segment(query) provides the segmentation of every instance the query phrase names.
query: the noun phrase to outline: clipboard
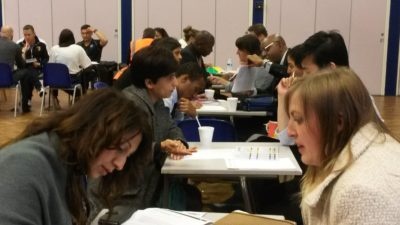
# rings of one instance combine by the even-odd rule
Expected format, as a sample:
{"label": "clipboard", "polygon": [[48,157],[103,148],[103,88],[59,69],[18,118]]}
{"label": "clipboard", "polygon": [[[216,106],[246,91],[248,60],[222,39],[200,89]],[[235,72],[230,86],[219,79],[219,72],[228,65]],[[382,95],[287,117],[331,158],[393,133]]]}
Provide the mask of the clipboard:
{"label": "clipboard", "polygon": [[233,212],[213,223],[216,225],[256,225],[254,224],[261,225],[295,225],[297,224],[293,221],[287,220],[282,220],[265,217],[252,214],[243,213],[237,212]]}

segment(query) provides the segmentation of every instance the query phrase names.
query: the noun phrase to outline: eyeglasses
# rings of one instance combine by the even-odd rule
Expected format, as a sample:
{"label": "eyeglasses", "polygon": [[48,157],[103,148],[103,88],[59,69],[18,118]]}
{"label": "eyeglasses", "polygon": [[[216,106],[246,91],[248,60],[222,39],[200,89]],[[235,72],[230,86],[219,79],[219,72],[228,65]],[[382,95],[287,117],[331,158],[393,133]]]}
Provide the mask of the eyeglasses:
{"label": "eyeglasses", "polygon": [[272,42],[265,47],[264,46],[264,50],[268,50],[274,43],[275,42]]}

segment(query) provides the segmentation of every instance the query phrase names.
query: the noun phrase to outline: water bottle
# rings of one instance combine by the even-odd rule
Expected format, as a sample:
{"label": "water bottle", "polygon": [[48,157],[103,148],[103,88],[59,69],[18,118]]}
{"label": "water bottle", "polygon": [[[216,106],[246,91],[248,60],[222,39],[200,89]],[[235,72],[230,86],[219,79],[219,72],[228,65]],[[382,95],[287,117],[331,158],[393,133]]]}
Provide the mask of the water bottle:
{"label": "water bottle", "polygon": [[226,72],[228,72],[233,70],[233,63],[231,58],[228,58],[226,66]]}

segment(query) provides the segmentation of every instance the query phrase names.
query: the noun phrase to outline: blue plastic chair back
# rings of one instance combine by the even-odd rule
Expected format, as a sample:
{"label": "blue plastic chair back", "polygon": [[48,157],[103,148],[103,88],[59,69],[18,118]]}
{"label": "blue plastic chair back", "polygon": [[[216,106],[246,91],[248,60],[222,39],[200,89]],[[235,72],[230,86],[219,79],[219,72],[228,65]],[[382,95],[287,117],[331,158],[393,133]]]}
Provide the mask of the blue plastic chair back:
{"label": "blue plastic chair back", "polygon": [[98,81],[99,82],[95,82],[93,86],[94,86],[94,89],[98,89],[110,87],[109,86],[108,84],[104,82]]}
{"label": "blue plastic chair back", "polygon": [[43,75],[43,82],[44,86],[49,86],[53,88],[72,88],[72,83],[68,68],[65,64],[57,63],[48,63],[44,66]]}
{"label": "blue plastic chair back", "polygon": [[9,87],[13,85],[13,78],[12,71],[9,65],[10,64],[4,63],[0,63],[0,87]]}
{"label": "blue plastic chair back", "polygon": [[[214,127],[214,132],[212,141],[219,142],[233,142],[237,139],[236,135],[236,131],[234,127],[231,123],[224,120],[212,119],[199,119],[201,126],[210,126]],[[198,142],[199,140],[198,126],[197,121],[193,119],[183,120],[178,123],[178,127],[180,127],[184,135],[184,136],[187,141]]]}

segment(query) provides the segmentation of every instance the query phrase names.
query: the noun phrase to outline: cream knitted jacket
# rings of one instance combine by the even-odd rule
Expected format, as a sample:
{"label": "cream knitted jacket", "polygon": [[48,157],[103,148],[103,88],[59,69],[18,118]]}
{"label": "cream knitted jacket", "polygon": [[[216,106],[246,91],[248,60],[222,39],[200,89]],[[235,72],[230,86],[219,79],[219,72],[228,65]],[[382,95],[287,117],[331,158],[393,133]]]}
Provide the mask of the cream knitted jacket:
{"label": "cream knitted jacket", "polygon": [[351,148],[346,147],[342,152],[333,168],[339,168],[346,162],[347,154],[345,154],[350,148],[354,158],[354,161],[351,166],[344,171],[340,172],[334,171],[320,184],[310,193],[303,198],[302,207],[302,211],[304,223],[308,225],[318,224],[341,225],[361,224],[366,225],[378,225],[400,224],[400,143],[387,135],[379,135],[374,125],[370,123],[364,126],[351,140]]}

